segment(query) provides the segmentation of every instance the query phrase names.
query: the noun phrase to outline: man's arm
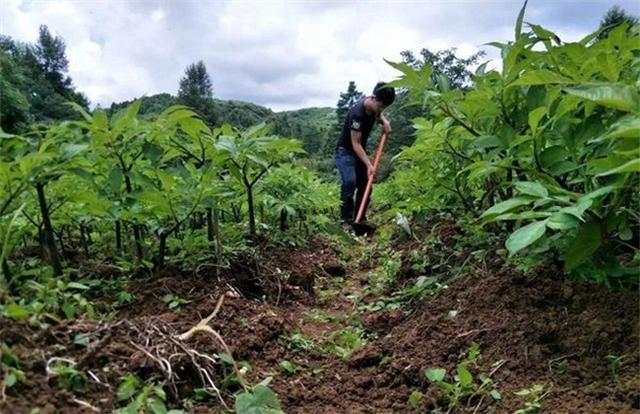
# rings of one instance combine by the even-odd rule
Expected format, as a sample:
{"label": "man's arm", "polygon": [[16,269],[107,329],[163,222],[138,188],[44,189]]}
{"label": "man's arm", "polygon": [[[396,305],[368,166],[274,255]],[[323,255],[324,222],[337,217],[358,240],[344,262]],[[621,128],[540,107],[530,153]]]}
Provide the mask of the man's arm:
{"label": "man's arm", "polygon": [[365,163],[367,170],[368,177],[373,174],[373,166],[370,161],[361,144],[362,138],[362,132],[351,129],[350,133],[351,135],[351,139],[352,147],[357,156]]}
{"label": "man's arm", "polygon": [[390,123],[386,117],[385,118],[384,114],[380,113],[379,118],[379,122],[383,125],[383,129],[386,134],[390,134],[391,132],[391,128]]}

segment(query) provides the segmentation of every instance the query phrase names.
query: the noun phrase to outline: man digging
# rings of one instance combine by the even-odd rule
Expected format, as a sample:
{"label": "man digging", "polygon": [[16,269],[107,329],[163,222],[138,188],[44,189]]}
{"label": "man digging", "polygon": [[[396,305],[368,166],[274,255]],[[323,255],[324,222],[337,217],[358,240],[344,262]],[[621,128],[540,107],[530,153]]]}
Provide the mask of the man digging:
{"label": "man digging", "polygon": [[[367,140],[373,127],[376,122],[382,124],[385,135],[390,134],[391,128],[390,123],[382,113],[395,99],[395,90],[382,82],[378,82],[374,88],[372,95],[361,99],[350,108],[345,119],[341,133],[338,139],[335,151],[335,158],[342,182],[341,189],[341,221],[350,226],[354,224],[355,216],[363,200],[368,181],[375,173],[375,169],[365,151]],[[370,198],[366,198],[365,204],[360,224],[366,226],[366,210]]]}

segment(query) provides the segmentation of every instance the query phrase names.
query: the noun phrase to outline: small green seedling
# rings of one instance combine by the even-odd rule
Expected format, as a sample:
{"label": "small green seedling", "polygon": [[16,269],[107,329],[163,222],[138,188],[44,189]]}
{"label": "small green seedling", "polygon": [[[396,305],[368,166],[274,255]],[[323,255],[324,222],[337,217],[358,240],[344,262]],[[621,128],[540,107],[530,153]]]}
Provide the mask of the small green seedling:
{"label": "small green seedling", "polygon": [[408,401],[411,406],[415,409],[417,409],[420,405],[423,399],[424,395],[423,393],[417,390],[414,390],[410,395]]}
{"label": "small green seedling", "polygon": [[124,378],[117,391],[117,399],[119,403],[128,403],[125,407],[114,410],[112,414],[136,414],[140,413],[167,414],[186,414],[181,410],[168,410],[165,404],[166,398],[166,394],[162,387],[153,383],[145,384],[135,375],[129,374]]}
{"label": "small green seedling", "polygon": [[513,394],[524,397],[529,397],[529,401],[524,402],[524,408],[521,408],[515,411],[514,414],[535,414],[540,412],[542,408],[541,401],[544,398],[549,394],[550,391],[544,392],[545,385],[541,384],[536,384],[528,389],[524,389]]}
{"label": "small green seedling", "polygon": [[339,322],[342,318],[339,316],[332,315],[321,309],[314,309],[307,310],[304,314],[305,318],[315,321],[328,323]]}
{"label": "small green seedling", "polygon": [[615,355],[608,355],[604,358],[606,358],[608,362],[609,370],[613,378],[617,382],[618,380],[618,375],[619,369],[623,366],[626,355],[617,356]]}
{"label": "small green seedling", "polygon": [[130,303],[134,301],[134,296],[130,293],[126,291],[120,291],[116,296],[116,301],[115,305],[118,307],[123,306]]}
{"label": "small green seedling", "polygon": [[276,395],[268,386],[272,378],[267,378],[267,379],[256,385],[249,390],[241,393],[236,396],[235,405],[235,410],[236,414],[284,414],[281,408],[280,404]]}
{"label": "small green seedling", "polygon": [[6,388],[10,388],[19,383],[24,383],[26,379],[24,372],[20,368],[19,359],[11,349],[11,348],[4,343],[0,343],[0,374],[2,374],[0,383],[4,383]]}
{"label": "small green seedling", "polygon": [[354,352],[362,348],[367,342],[364,331],[360,328],[356,327],[347,326],[331,333],[327,343],[323,348],[325,351],[336,354],[343,358],[347,358]]}
{"label": "small green seedling", "polygon": [[288,343],[287,346],[288,349],[298,349],[304,351],[312,351],[315,347],[315,343],[310,339],[306,337],[301,333],[295,333],[286,339]]}
{"label": "small green seedling", "polygon": [[175,309],[187,304],[189,304],[191,301],[179,297],[172,294],[166,294],[160,299],[169,306],[169,309]]}
{"label": "small green seedling", "polygon": [[301,370],[301,367],[294,363],[286,360],[280,362],[280,368],[286,373],[290,375],[294,374],[300,370]]}
{"label": "small green seedling", "polygon": [[71,391],[85,391],[88,383],[86,376],[82,371],[75,369],[73,365],[64,363],[56,363],[51,368],[51,372],[52,376],[56,377],[58,386]]}
{"label": "small green seedling", "polygon": [[488,376],[481,374],[475,380],[473,375],[468,368],[470,365],[476,366],[480,358],[480,350],[478,344],[473,343],[467,352],[465,358],[457,366],[456,373],[453,377],[453,381],[445,381],[447,374],[447,370],[443,368],[430,368],[425,371],[425,375],[430,382],[438,386],[448,402],[448,408],[451,409],[465,402],[467,402],[476,396],[487,395],[496,400],[500,400],[502,397],[500,393],[493,385],[493,380]]}

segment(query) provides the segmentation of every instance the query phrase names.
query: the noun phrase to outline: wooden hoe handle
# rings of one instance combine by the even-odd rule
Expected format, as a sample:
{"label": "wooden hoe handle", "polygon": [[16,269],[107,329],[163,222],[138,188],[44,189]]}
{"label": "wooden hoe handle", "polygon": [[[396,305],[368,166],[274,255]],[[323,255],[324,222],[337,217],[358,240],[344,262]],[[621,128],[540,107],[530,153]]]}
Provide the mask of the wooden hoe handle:
{"label": "wooden hoe handle", "polygon": [[379,164],[387,138],[387,133],[383,132],[378,145],[374,161],[373,166],[374,173],[369,177],[363,198],[361,203],[359,207],[358,213],[356,217],[355,223],[359,223],[362,218],[367,201],[371,192],[372,187],[373,183]]}

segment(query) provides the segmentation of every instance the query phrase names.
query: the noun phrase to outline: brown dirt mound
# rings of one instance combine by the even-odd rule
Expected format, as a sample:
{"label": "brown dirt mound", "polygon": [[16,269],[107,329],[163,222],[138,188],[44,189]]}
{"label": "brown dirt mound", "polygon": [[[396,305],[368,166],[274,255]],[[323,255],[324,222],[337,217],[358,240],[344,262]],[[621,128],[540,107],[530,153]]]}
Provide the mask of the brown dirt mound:
{"label": "brown dirt mound", "polygon": [[[452,284],[440,296],[419,306],[408,315],[402,311],[358,312],[356,299],[367,279],[363,269],[347,272],[345,280],[334,278],[343,271],[330,244],[317,241],[309,247],[296,249],[282,248],[264,250],[261,264],[239,263],[236,269],[260,289],[270,302],[252,300],[248,297],[228,297],[209,325],[221,335],[237,361],[246,360],[253,366],[247,377],[251,384],[273,375],[273,386],[287,414],[416,413],[432,412],[435,404],[445,404],[436,386],[429,384],[424,374],[426,368],[443,367],[451,373],[474,341],[479,345],[482,357],[471,373],[490,375],[503,398],[498,402],[477,398],[462,401],[451,413],[512,413],[527,400],[513,393],[540,383],[550,392],[542,401],[542,413],[640,413],[639,298],[637,292],[614,292],[593,284],[565,282],[559,271],[548,267],[529,278],[499,270],[503,267],[494,259],[485,272],[477,270]],[[175,378],[165,388],[172,406],[179,406],[178,399],[189,395],[205,381],[198,368],[206,368],[217,385],[230,374],[230,366],[205,358],[225,350],[213,336],[201,333],[186,341],[176,341],[175,335],[185,332],[214,310],[221,296],[234,284],[233,274],[218,278],[203,271],[186,274],[169,269],[157,278],[132,283],[129,288],[136,300],[120,310],[112,322],[73,320],[40,331],[25,324],[0,318],[0,338],[19,355],[28,383],[8,389],[6,401],[0,403],[0,413],[29,413],[34,406],[42,407],[40,414],[90,412],[77,401],[85,401],[107,413],[116,406],[115,395],[122,376],[132,371],[143,379],[154,376],[160,381],[168,377],[168,361]],[[317,346],[306,350],[292,345],[291,335],[298,332],[319,344],[339,328],[357,326],[365,328],[369,343],[345,360]],[[47,361],[62,357],[71,359],[84,371],[94,376],[85,392],[72,393],[61,388],[46,373]],[[454,243],[459,230],[454,225],[442,225],[433,233],[444,247]],[[191,302],[172,311],[160,298],[167,292]],[[216,398],[195,404],[193,412],[216,412],[220,405]],[[413,390],[425,394],[417,409],[407,401]],[[91,334],[87,348],[73,344],[77,334]],[[299,366],[295,373],[285,373],[280,364],[287,360]],[[613,371],[612,360],[622,356],[622,364]],[[420,244],[410,245],[399,246],[407,252]],[[224,397],[231,404],[233,386]],[[404,283],[410,284],[412,275],[404,275]],[[304,290],[312,290],[319,296],[315,299]]]}
{"label": "brown dirt mound", "polygon": [[[18,356],[27,377],[26,384],[7,390],[7,399],[0,407],[0,412],[27,413],[34,407],[50,407],[43,412],[80,412],[84,410],[75,399],[85,401],[107,413],[115,407],[115,392],[122,378],[129,373],[135,373],[143,379],[155,377],[160,381],[166,380],[169,401],[174,404],[184,397],[192,396],[194,388],[203,387],[200,368],[207,369],[218,386],[230,372],[231,366],[205,358],[226,351],[223,345],[211,335],[200,333],[190,339],[180,340],[176,336],[187,331],[215,310],[220,292],[193,301],[182,309],[170,311],[165,304],[156,308],[156,315],[128,316],[113,322],[99,322],[78,320],[66,322],[40,331],[24,324],[0,319],[0,335]],[[219,312],[208,324],[221,335],[236,360],[252,359],[285,331],[287,320],[272,310],[270,305],[252,302],[238,297],[227,297]],[[46,376],[46,364],[63,357],[75,363],[74,367],[90,374],[89,386],[86,390],[73,394],[58,387],[55,378]],[[73,344],[77,334],[90,334],[88,346],[80,347]]]}
{"label": "brown dirt mound", "polygon": [[[491,405],[476,398],[450,412],[511,413],[524,406],[525,399],[513,393],[540,383],[552,392],[542,400],[543,412],[556,413],[639,413],[640,401],[638,294],[633,292],[610,292],[599,286],[584,283],[572,284],[563,281],[557,273],[548,269],[531,280],[526,280],[510,274],[482,275],[467,278],[454,284],[438,298],[424,305],[411,316],[398,324],[396,312],[383,313],[373,321],[372,328],[383,327],[378,332],[382,337],[351,357],[350,362],[338,362],[325,375],[336,380],[318,385],[302,381],[306,392],[294,400],[289,389],[279,388],[280,395],[287,395],[288,413],[324,412],[329,413],[425,412],[434,408],[434,399],[438,402],[439,391],[424,377],[425,368],[442,367],[453,373],[462,354],[475,342],[479,344],[482,356],[479,366],[473,373],[493,371],[495,362],[505,361],[491,376],[503,400]],[[426,394],[420,408],[414,410],[408,403],[409,396],[416,389]],[[624,356],[624,363],[613,375],[608,356]],[[449,312],[453,310],[458,312],[453,318]],[[390,324],[395,327],[384,330]]]}

